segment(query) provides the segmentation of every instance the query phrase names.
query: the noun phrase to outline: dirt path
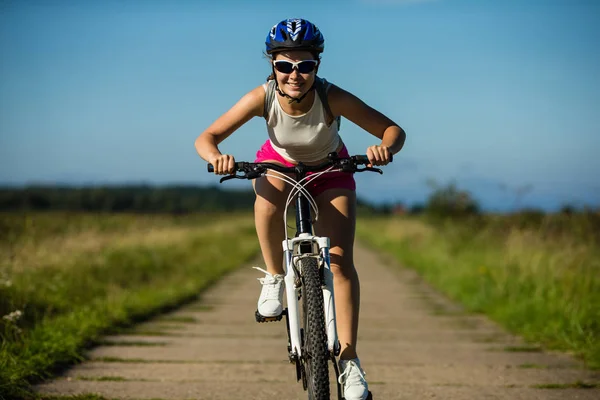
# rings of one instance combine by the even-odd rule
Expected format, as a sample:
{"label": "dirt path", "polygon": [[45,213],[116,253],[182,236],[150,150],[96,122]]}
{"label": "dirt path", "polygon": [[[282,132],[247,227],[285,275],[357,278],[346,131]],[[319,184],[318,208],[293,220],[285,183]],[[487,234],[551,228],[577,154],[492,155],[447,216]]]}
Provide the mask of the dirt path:
{"label": "dirt path", "polygon": [[[386,267],[390,262],[378,257],[371,251],[359,246],[356,250],[356,262],[361,277],[362,293],[359,351],[375,399],[567,399],[600,399],[600,388],[586,389],[577,387],[576,382],[599,384],[600,374],[583,370],[578,362],[564,355],[534,351],[484,318],[462,314],[459,309],[422,283],[414,273],[403,269]],[[40,393],[59,395],[94,393],[113,399],[210,399],[214,400],[257,399],[307,399],[306,395],[295,379],[295,369],[288,363],[284,323],[257,324],[253,319],[259,290],[258,272],[249,268],[242,268],[207,291],[199,303],[189,305],[171,314],[138,326],[135,334],[107,337],[107,344],[89,351],[91,360],[73,368],[62,377],[37,387]],[[540,385],[572,386],[568,388],[539,388]]]}

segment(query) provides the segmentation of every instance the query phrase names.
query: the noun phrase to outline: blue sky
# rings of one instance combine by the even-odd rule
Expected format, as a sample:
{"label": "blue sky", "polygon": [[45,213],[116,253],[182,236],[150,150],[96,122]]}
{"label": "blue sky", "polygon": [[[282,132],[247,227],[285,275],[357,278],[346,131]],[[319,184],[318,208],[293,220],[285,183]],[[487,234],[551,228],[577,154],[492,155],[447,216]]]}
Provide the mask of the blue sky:
{"label": "blue sky", "polygon": [[[276,22],[289,17],[308,18],[321,29],[327,42],[319,74],[356,95],[400,124],[408,133],[406,145],[382,176],[358,174],[358,195],[368,200],[412,203],[424,200],[430,190],[425,181],[432,178],[442,184],[452,181],[471,191],[486,209],[505,210],[519,205],[556,209],[565,203],[600,205],[600,53],[600,2],[569,0],[367,0],[314,2],[248,1],[116,1],[90,2],[49,0],[24,2],[7,0],[0,3],[0,184],[60,183],[81,184],[114,183],[172,183],[215,184],[192,145],[197,135],[248,91],[264,82],[270,68],[262,53],[267,32]],[[267,137],[264,120],[254,118],[224,142],[221,149],[241,160],[250,160]],[[360,154],[377,140],[346,120],[340,132],[351,153]],[[234,182],[231,187],[249,186],[249,182]],[[523,187],[531,187],[520,199],[517,194]]]}

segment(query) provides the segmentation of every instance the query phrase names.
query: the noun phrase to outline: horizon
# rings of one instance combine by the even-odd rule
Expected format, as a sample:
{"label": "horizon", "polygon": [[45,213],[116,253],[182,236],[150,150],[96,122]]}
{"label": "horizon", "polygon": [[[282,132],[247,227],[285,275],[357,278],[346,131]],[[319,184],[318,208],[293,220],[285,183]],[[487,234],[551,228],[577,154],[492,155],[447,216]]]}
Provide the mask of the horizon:
{"label": "horizon", "polygon": [[[0,185],[0,192],[14,190],[20,191],[33,190],[66,190],[125,189],[139,189],[160,190],[177,188],[190,189],[204,189],[235,193],[240,192],[253,193],[253,188],[231,187],[217,183],[179,183],[175,182],[158,184],[139,182],[108,182],[104,183],[76,184],[70,183],[45,183],[21,185]],[[588,204],[578,205],[566,203],[555,209],[546,209],[523,202],[523,193],[515,193],[512,206],[502,210],[492,210],[484,208],[479,199],[472,193],[467,191],[476,204],[480,212],[485,213],[507,214],[532,211],[537,212],[551,213],[562,212],[566,209],[577,212],[600,211],[600,205],[592,205]],[[373,201],[359,194],[356,198],[358,202],[370,207],[381,208],[401,206],[407,210],[417,207],[425,207],[429,199],[429,195],[422,199],[410,202],[394,199],[387,201]],[[430,195],[435,190],[430,186]],[[458,190],[464,190],[458,186]],[[443,185],[442,189],[448,185]]]}
{"label": "horizon", "polygon": [[[600,53],[596,50],[600,29],[600,2],[584,1],[365,0],[320,2],[306,1],[300,14],[296,6],[266,0],[261,8],[243,1],[226,0],[221,2],[154,1],[140,5],[112,0],[97,4],[57,0],[49,3],[39,0],[28,2],[6,1],[0,11],[0,186],[108,184],[117,185],[141,182],[152,186],[178,184],[207,186],[218,185],[218,177],[206,173],[206,162],[199,158],[192,144],[197,136],[248,91],[263,83],[269,72],[263,53],[265,36],[272,25],[287,17],[302,17],[314,22],[325,35],[325,50],[319,75],[346,89],[399,124],[407,133],[406,145],[380,177],[356,174],[358,197],[374,204],[394,203],[423,204],[431,190],[427,183],[432,178],[442,185],[453,183],[472,194],[485,211],[508,211],[516,207],[557,210],[566,205],[578,208],[600,206],[600,115]],[[223,152],[233,154],[238,161],[254,161],[254,154],[267,137],[264,120],[252,119],[219,146]],[[351,154],[360,154],[378,141],[346,119],[339,131]],[[226,182],[221,189],[252,189],[249,182]]]}

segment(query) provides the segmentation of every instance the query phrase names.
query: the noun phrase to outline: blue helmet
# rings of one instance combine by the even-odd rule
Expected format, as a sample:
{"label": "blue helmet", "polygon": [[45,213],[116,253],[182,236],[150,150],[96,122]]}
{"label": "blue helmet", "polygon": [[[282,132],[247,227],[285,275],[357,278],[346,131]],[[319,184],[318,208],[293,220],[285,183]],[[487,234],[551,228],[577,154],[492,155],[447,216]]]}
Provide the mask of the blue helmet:
{"label": "blue helmet", "polygon": [[267,54],[272,54],[279,51],[290,50],[305,50],[313,52],[320,53],[324,50],[324,39],[322,34],[316,26],[307,20],[301,19],[288,19],[282,21],[271,28],[265,40]]}

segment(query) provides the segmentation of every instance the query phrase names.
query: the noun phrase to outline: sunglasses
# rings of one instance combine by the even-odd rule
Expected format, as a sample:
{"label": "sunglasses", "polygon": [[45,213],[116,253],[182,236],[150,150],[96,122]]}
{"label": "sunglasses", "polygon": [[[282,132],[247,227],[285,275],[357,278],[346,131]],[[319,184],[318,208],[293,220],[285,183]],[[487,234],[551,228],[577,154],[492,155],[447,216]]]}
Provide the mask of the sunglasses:
{"label": "sunglasses", "polygon": [[295,67],[299,73],[304,74],[310,73],[314,71],[318,64],[318,60],[306,60],[295,62],[288,61],[284,60],[275,60],[273,63],[275,69],[280,72],[286,74],[291,74]]}

